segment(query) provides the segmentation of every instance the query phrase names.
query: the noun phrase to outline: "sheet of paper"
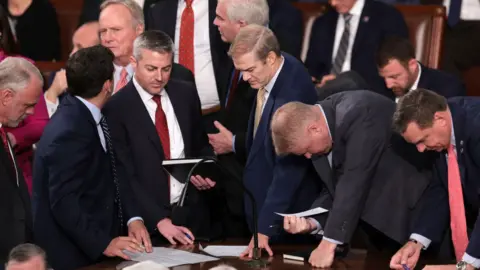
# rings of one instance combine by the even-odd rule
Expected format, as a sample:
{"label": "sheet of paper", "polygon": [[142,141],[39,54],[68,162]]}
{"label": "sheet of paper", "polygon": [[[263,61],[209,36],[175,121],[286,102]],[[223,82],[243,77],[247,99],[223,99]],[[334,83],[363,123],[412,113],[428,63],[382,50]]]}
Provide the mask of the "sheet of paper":
{"label": "sheet of paper", "polygon": [[320,207],[318,207],[309,210],[297,213],[286,214],[282,213],[276,213],[277,215],[284,216],[290,216],[303,217],[307,217],[316,215],[328,212],[328,210]]}
{"label": "sheet of paper", "polygon": [[138,262],[130,266],[123,268],[123,270],[168,270],[168,268],[164,266],[149,260],[141,262]]}
{"label": "sheet of paper", "polygon": [[154,247],[152,253],[132,253],[128,251],[124,251],[133,261],[137,261],[141,262],[149,260],[153,262],[161,265],[165,267],[172,267],[180,265],[202,263],[202,262],[215,261],[220,259],[213,257],[189,252],[185,251],[168,248],[160,247]]}
{"label": "sheet of paper", "polygon": [[239,257],[241,253],[247,249],[247,246],[228,246],[214,245],[210,245],[204,248],[200,245],[200,250],[213,256],[220,257]]}

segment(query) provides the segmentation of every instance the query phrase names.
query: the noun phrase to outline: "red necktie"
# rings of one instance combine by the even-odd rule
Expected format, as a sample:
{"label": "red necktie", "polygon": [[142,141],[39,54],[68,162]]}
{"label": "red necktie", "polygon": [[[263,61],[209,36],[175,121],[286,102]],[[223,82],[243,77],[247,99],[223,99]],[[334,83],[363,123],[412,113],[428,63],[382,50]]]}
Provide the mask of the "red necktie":
{"label": "red necktie", "polygon": [[127,70],[124,68],[123,67],[120,74],[120,78],[116,85],[114,93],[115,93],[125,86],[128,82],[127,76],[128,74]]}
{"label": "red necktie", "polygon": [[462,186],[457,159],[452,144],[448,149],[448,191],[449,195],[450,217],[450,222],[452,234],[452,240],[454,247],[457,261],[460,261],[468,246],[468,240],[466,220]]}
{"label": "red necktie", "polygon": [[234,97],[234,94],[238,85],[239,80],[240,72],[239,70],[235,70],[233,76],[228,94],[226,108],[228,109],[230,106]]}
{"label": "red necktie", "polygon": [[179,50],[179,63],[187,68],[194,73],[194,12],[192,6],[193,0],[185,0],[186,6],[182,14],[181,19],[180,33]]}
{"label": "red necktie", "polygon": [[12,167],[14,167],[13,158],[11,154],[8,142],[7,135],[4,129],[2,128],[0,128],[0,137],[1,137],[4,148],[11,162]]}
{"label": "red necktie", "polygon": [[164,153],[165,159],[170,159],[170,143],[168,126],[166,116],[163,110],[161,102],[161,96],[157,95],[155,95],[152,99],[157,105],[157,107],[155,115],[155,126],[161,142]]}

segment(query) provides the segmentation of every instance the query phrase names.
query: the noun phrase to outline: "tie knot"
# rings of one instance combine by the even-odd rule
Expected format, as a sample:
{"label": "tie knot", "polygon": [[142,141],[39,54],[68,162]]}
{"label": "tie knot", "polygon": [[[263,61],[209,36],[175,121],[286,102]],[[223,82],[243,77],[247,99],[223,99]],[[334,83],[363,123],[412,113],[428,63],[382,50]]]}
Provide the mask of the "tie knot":
{"label": "tie knot", "polygon": [[189,7],[192,5],[193,0],[185,0],[186,6]]}
{"label": "tie knot", "polygon": [[352,18],[352,14],[348,13],[344,14],[343,13],[343,17],[346,23],[349,23],[351,18]]}
{"label": "tie knot", "polygon": [[152,100],[158,105],[156,106],[161,106],[161,96],[159,95],[154,95],[152,98]]}
{"label": "tie knot", "polygon": [[126,69],[127,68],[122,68],[120,75],[120,76],[122,79],[127,78],[128,73]]}

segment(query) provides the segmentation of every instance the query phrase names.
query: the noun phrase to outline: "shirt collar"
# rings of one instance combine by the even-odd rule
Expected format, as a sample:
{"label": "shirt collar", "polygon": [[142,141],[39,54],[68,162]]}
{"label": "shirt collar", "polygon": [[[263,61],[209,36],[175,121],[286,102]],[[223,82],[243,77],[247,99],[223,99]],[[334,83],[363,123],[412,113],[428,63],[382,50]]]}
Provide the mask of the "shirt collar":
{"label": "shirt collar", "polygon": [[351,9],[348,13],[352,15],[359,16],[361,16],[365,3],[365,0],[357,0]]}
{"label": "shirt collar", "polygon": [[74,96],[78,99],[88,108],[92,115],[97,125],[99,124],[102,117],[102,114],[100,109],[95,105],[81,97],[77,96]]}
{"label": "shirt collar", "polygon": [[[138,82],[135,77],[134,75],[132,79],[134,85],[138,92],[142,101],[145,103],[146,101],[151,100],[154,96],[145,90]],[[160,93],[160,96],[162,96],[166,95],[166,92],[164,88],[163,88]]]}
{"label": "shirt collar", "polygon": [[411,90],[416,90],[418,87],[419,81],[421,76],[422,70],[421,66],[418,62],[417,60],[418,72],[418,74],[416,79],[414,83],[410,89]]}
{"label": "shirt collar", "polygon": [[264,87],[266,92],[268,93],[272,90],[279,75],[283,67],[285,61],[283,56],[281,56],[281,61],[282,61],[278,69],[275,74],[266,86]]}
{"label": "shirt collar", "polygon": [[327,125],[327,127],[329,134],[330,138],[333,140],[329,126],[328,120],[326,116],[322,106],[320,104],[316,104],[321,110],[323,116]]}
{"label": "shirt collar", "polygon": [[133,77],[131,76],[135,73],[134,72],[133,68],[131,64],[129,64],[126,66],[122,66],[116,65],[114,62],[115,73],[121,74],[119,73],[121,72],[123,68],[125,68],[127,72],[129,77]]}

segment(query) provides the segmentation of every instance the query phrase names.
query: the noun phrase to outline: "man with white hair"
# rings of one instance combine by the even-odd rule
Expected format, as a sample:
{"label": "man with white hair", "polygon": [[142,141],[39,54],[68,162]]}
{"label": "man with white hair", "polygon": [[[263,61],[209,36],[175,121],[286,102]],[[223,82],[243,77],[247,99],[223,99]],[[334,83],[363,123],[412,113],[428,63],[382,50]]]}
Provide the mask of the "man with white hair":
{"label": "man with white hair", "polygon": [[30,199],[23,176],[15,160],[13,149],[9,141],[3,128],[4,126],[15,127],[29,115],[33,114],[35,106],[42,92],[43,80],[41,73],[34,65],[27,60],[20,58],[8,57],[0,63],[0,136],[2,140],[0,150],[0,176],[2,180],[0,183],[0,196],[3,200],[0,204],[0,231],[2,234],[0,244],[0,264],[5,263],[8,253],[14,246],[31,240],[32,232],[32,221]]}
{"label": "man with white hair", "polygon": [[[114,63],[115,70],[114,73],[114,93],[124,87],[131,79],[133,75],[133,68],[130,63],[130,58],[133,53],[133,43],[136,37],[143,32],[145,27],[144,22],[144,17],[141,7],[133,0],[107,0],[102,3],[99,20],[100,28],[100,34],[101,44],[111,50],[115,56]],[[191,72],[179,65],[172,66],[172,77],[192,82],[195,81]]]}

